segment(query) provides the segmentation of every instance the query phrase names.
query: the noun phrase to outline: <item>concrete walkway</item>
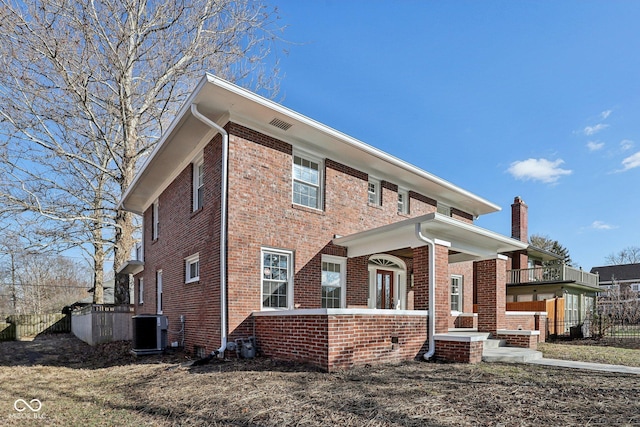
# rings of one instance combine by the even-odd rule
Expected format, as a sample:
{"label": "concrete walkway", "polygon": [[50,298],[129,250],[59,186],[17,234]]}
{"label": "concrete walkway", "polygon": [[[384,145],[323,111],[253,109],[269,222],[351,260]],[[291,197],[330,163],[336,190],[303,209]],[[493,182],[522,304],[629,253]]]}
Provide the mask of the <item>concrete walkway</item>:
{"label": "concrete walkway", "polygon": [[605,372],[620,373],[640,375],[640,367],[630,367],[621,365],[599,364],[601,363],[582,362],[566,360],[541,358],[541,359],[528,361],[525,363],[547,366],[565,368],[589,370]]}

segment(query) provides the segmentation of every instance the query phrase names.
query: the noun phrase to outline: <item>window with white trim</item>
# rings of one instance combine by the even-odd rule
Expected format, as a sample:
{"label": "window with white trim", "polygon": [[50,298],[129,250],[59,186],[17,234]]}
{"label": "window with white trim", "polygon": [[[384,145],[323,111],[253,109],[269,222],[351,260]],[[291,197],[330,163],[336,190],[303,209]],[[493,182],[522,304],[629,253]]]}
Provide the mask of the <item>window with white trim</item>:
{"label": "window with white trim", "polygon": [[380,205],[380,182],[373,179],[369,179],[368,184],[368,203],[374,205]]}
{"label": "window with white trim", "polygon": [[309,156],[305,156],[293,155],[293,203],[296,204],[316,209],[321,209],[322,203],[322,173],[321,168],[322,162]]}
{"label": "window with white trim", "polygon": [[404,214],[408,214],[409,213],[408,204],[408,193],[405,191],[399,190],[398,193],[398,213]]}
{"label": "window with white trim", "polygon": [[157,240],[159,235],[159,203],[157,199],[153,204],[152,207],[152,240]]}
{"label": "window with white trim", "polygon": [[437,213],[447,216],[451,217],[452,213],[451,212],[451,207],[443,203],[439,202],[437,202]]}
{"label": "window with white trim", "polygon": [[462,301],[462,295],[463,277],[459,275],[451,275],[451,287],[450,291],[451,301],[451,311],[458,311],[458,312],[462,311],[463,306]]}
{"label": "window with white trim", "polygon": [[292,306],[293,298],[292,280],[293,276],[293,269],[292,252],[279,250],[267,249],[261,249],[261,282],[262,308],[270,308],[285,309]]}
{"label": "window with white trim", "polygon": [[200,269],[199,262],[199,253],[194,254],[189,257],[185,258],[185,283],[190,283],[199,281],[199,272],[200,274],[199,267]]}
{"label": "window with white trim", "polygon": [[163,274],[162,270],[157,270],[156,273],[156,314],[163,314]]}
{"label": "window with white trim", "polygon": [[204,199],[204,178],[203,174],[204,168],[204,162],[202,158],[201,158],[193,163],[193,210],[194,212],[202,208]]}
{"label": "window with white trim", "polygon": [[143,278],[139,278],[138,281],[138,303],[139,305],[143,305],[144,301],[144,283]]}
{"label": "window with white trim", "polygon": [[346,275],[346,259],[327,255],[322,255],[321,290],[321,298],[322,308],[345,308]]}

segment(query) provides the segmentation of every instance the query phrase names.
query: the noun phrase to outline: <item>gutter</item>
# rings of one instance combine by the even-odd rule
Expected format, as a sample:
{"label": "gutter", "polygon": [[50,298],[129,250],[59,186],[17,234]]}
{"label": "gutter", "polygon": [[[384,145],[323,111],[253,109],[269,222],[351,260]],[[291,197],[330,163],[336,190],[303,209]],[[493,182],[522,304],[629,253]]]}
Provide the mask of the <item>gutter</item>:
{"label": "gutter", "polygon": [[434,241],[424,236],[421,230],[421,223],[415,223],[415,235],[417,239],[427,244],[429,248],[429,290],[428,323],[428,328],[429,344],[428,351],[423,356],[426,361],[435,355],[435,276],[435,245]]}
{"label": "gutter", "polygon": [[220,348],[211,353],[211,357],[217,356],[222,359],[227,346],[228,333],[227,332],[227,311],[226,284],[227,268],[226,249],[227,243],[226,239],[227,235],[227,204],[228,182],[228,163],[229,135],[225,129],[199,112],[197,108],[197,104],[193,103],[191,106],[191,114],[202,122],[218,132],[222,135],[222,161],[221,184],[221,218],[220,241],[220,290],[221,318],[220,322],[221,328],[221,341]]}

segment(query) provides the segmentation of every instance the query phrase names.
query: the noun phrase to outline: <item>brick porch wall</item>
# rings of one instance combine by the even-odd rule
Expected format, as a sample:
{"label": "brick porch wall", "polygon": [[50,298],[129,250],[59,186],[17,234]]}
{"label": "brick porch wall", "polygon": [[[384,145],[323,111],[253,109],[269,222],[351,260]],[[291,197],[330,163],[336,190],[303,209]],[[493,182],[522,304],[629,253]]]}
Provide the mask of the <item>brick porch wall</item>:
{"label": "brick porch wall", "polygon": [[343,310],[343,314],[335,314],[340,311],[329,310],[327,314],[301,314],[286,312],[276,314],[254,313],[255,326],[258,350],[261,355],[275,359],[307,363],[318,367],[329,372],[369,364],[393,363],[417,359],[428,349],[427,316],[414,314],[362,314],[357,310]]}
{"label": "brick porch wall", "polygon": [[459,363],[478,363],[482,361],[482,354],[484,345],[484,341],[460,341],[436,340],[436,349],[435,356],[436,360]]}

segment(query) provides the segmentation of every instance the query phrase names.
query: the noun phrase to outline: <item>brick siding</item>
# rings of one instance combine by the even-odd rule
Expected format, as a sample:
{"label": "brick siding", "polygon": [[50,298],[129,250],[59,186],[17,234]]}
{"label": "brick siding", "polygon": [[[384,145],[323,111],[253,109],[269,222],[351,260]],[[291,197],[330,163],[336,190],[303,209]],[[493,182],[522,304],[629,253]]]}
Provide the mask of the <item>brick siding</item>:
{"label": "brick siding", "polygon": [[428,344],[427,329],[427,316],[411,315],[353,314],[323,315],[286,314],[254,316],[258,351],[262,355],[276,359],[294,361],[311,364],[329,372],[364,365],[406,361],[418,358],[425,352]]}

